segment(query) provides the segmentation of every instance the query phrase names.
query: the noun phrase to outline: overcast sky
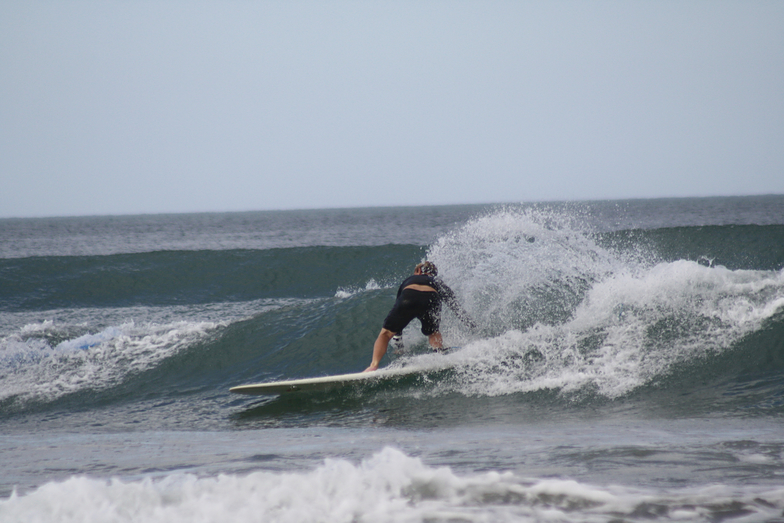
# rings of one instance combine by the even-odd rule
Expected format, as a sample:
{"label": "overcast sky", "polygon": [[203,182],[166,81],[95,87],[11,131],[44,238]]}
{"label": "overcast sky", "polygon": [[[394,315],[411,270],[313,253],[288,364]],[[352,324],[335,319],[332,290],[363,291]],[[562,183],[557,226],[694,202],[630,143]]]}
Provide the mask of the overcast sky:
{"label": "overcast sky", "polygon": [[698,196],[784,193],[784,1],[769,1],[553,1],[258,1],[2,0],[0,10],[0,217],[118,214]]}

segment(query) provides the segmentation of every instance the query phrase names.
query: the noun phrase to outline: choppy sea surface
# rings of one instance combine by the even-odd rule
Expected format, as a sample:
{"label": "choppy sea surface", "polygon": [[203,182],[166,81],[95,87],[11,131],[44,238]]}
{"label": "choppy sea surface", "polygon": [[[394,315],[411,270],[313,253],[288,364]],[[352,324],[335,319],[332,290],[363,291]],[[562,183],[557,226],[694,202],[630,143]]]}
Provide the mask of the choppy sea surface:
{"label": "choppy sea surface", "polygon": [[[269,522],[784,521],[784,195],[566,203],[0,220],[0,521],[203,522],[248,521]],[[230,394],[233,385],[361,371],[369,364],[372,345],[400,283],[423,258],[431,259],[480,327],[473,332],[446,311],[442,324],[445,341],[458,348],[445,355],[430,352],[415,320],[381,365],[419,368],[414,376],[324,392],[252,397]]]}

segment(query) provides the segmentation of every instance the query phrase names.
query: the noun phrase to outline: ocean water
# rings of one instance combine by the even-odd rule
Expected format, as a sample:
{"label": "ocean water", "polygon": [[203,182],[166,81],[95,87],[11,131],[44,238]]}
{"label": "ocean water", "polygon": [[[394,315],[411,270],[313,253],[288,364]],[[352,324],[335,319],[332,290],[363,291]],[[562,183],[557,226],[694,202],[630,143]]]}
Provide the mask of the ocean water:
{"label": "ocean water", "polygon": [[[784,521],[784,196],[565,203],[0,220],[0,522],[271,522]],[[233,396],[228,387],[241,384],[360,371],[369,363],[373,341],[403,279],[423,257],[432,260],[480,327],[471,332],[447,311],[442,322],[446,343],[457,348],[445,355],[431,353],[415,321],[381,365],[408,365],[421,371],[413,377],[325,392],[263,397]]]}

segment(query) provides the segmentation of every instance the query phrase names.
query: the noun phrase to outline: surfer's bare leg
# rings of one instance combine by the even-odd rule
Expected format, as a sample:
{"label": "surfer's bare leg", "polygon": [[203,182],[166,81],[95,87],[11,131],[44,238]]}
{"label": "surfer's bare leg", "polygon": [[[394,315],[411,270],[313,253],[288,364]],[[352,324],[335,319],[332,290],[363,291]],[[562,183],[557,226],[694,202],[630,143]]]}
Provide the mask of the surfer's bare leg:
{"label": "surfer's bare leg", "polygon": [[369,367],[363,372],[373,371],[377,370],[381,360],[387,351],[388,345],[391,339],[395,334],[395,333],[387,329],[382,328],[374,344],[372,361]]}
{"label": "surfer's bare leg", "polygon": [[428,336],[429,343],[432,348],[437,350],[439,349],[443,349],[443,340],[440,332],[437,332]]}

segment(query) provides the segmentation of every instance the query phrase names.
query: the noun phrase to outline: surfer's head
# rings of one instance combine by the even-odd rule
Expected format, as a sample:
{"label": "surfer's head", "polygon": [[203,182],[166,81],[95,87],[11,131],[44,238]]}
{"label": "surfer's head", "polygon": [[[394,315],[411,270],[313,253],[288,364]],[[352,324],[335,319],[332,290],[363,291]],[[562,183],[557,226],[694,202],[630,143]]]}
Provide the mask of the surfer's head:
{"label": "surfer's head", "polygon": [[437,276],[438,272],[436,266],[431,261],[426,261],[419,264],[415,267],[415,274],[418,270],[419,273],[430,276]]}

